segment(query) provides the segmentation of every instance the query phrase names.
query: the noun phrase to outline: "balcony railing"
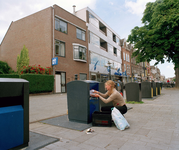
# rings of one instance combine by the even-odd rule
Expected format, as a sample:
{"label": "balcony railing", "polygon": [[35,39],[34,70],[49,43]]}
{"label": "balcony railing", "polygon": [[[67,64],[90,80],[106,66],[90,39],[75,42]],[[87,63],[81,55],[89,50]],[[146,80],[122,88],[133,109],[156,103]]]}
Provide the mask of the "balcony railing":
{"label": "balcony railing", "polygon": [[100,50],[101,49],[105,51],[107,51],[107,49],[105,49],[105,48],[100,46]]}
{"label": "balcony railing", "polygon": [[105,35],[105,31],[104,33],[103,31],[99,29],[100,32]]}

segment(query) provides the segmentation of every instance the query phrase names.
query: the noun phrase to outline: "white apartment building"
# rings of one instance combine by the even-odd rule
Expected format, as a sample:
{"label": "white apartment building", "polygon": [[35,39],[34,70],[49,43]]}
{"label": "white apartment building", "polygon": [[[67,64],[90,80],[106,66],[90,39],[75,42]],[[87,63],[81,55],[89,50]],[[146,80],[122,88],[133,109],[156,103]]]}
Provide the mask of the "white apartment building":
{"label": "white apartment building", "polygon": [[122,78],[119,73],[122,73],[122,64],[121,53],[120,40],[120,36],[116,33],[102,20],[89,8],[87,7],[85,8],[75,12],[75,15],[85,21],[88,29],[88,36],[89,42],[88,40],[89,58],[89,79],[94,80],[96,80],[100,82],[105,82],[108,78],[109,80],[109,64],[111,67],[111,79],[114,80],[122,80]]}

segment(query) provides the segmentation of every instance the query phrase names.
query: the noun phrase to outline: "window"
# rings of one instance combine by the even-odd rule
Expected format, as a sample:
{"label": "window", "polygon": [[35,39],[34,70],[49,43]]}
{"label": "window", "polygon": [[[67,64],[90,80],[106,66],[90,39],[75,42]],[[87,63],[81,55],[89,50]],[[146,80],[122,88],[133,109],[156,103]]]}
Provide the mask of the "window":
{"label": "window", "polygon": [[120,56],[121,52],[118,48],[117,50],[117,57],[121,59],[121,54]]}
{"label": "window", "polygon": [[87,74],[81,73],[80,74],[80,80],[87,80]]}
{"label": "window", "polygon": [[113,39],[113,35],[111,31],[108,29],[107,30],[107,36],[112,40]]}
{"label": "window", "polygon": [[97,64],[95,65],[100,66],[100,56],[94,53],[90,53],[91,63],[92,64]]}
{"label": "window", "polygon": [[124,64],[124,73],[126,70],[126,64]]}
{"label": "window", "polygon": [[116,44],[120,46],[119,40],[120,42],[120,40],[117,36],[116,39]]}
{"label": "window", "polygon": [[114,55],[118,56],[117,55],[117,50],[114,46]]}
{"label": "window", "polygon": [[111,54],[113,54],[113,46],[109,44],[108,45],[108,52]]}
{"label": "window", "polygon": [[100,38],[91,32],[90,33],[90,43],[98,47],[100,47]]}
{"label": "window", "polygon": [[93,15],[89,13],[89,23],[91,23],[98,28],[99,28],[99,22]]}
{"label": "window", "polygon": [[73,56],[74,60],[79,60],[86,61],[86,47],[78,44],[73,44],[73,48],[74,54]]}
{"label": "window", "polygon": [[123,51],[123,60],[125,60],[125,53]]}
{"label": "window", "polygon": [[57,18],[55,18],[55,29],[61,32],[66,33],[67,33],[67,23]]}
{"label": "window", "polygon": [[84,31],[80,29],[76,28],[76,30],[77,38],[82,40],[85,41],[85,31]]}
{"label": "window", "polygon": [[65,43],[57,40],[55,40],[55,55],[56,55],[60,56],[65,57]]}

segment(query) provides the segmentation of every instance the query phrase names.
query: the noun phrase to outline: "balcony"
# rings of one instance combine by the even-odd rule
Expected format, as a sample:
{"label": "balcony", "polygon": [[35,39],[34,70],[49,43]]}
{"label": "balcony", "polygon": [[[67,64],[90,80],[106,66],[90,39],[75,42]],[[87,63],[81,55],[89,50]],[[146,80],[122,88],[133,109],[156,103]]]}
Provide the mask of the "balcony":
{"label": "balcony", "polygon": [[107,30],[106,32],[107,29],[105,25],[99,21],[99,31],[106,36],[107,34]]}
{"label": "balcony", "polygon": [[116,36],[113,32],[113,40],[116,44]]}
{"label": "balcony", "polygon": [[107,51],[107,42],[100,38],[100,48],[105,51]]}

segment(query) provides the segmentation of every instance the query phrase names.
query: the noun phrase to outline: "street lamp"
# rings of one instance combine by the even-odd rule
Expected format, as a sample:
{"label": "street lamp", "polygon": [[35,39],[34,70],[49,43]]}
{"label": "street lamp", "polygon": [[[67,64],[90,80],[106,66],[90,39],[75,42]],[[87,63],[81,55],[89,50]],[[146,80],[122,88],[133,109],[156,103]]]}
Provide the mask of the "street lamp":
{"label": "street lamp", "polygon": [[108,60],[108,68],[109,76],[109,80],[111,80],[111,64]]}

